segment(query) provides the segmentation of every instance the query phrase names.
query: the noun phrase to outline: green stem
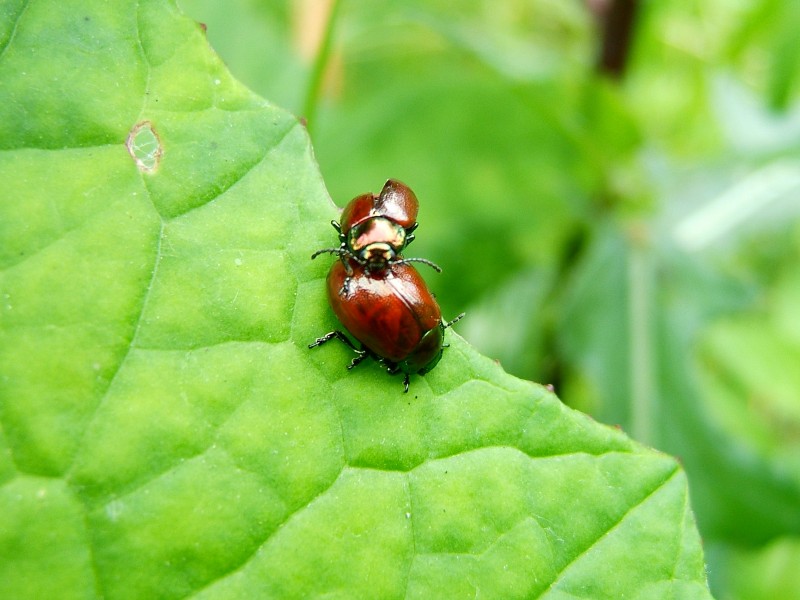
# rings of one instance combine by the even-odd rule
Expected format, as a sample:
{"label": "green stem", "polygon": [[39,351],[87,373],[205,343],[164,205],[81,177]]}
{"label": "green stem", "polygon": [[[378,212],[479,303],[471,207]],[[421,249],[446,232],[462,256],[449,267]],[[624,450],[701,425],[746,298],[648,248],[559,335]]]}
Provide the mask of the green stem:
{"label": "green stem", "polygon": [[325,30],[314,60],[308,81],[302,115],[306,121],[306,127],[310,131],[314,123],[315,113],[319,103],[319,99],[326,70],[330,57],[334,26],[340,0],[332,0],[325,25]]}
{"label": "green stem", "polygon": [[653,425],[655,396],[657,388],[655,380],[656,374],[653,351],[654,347],[654,323],[655,313],[653,306],[655,285],[651,252],[643,240],[633,239],[631,243],[627,269],[628,277],[628,308],[630,397],[631,407],[631,435],[640,442],[651,445],[655,444]]}

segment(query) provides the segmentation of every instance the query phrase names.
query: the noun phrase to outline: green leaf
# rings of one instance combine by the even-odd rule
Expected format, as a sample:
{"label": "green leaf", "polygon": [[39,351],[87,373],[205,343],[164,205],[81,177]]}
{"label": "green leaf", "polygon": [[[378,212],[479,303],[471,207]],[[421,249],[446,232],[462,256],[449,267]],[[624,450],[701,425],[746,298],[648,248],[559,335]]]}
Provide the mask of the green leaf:
{"label": "green leaf", "polygon": [[336,213],[325,192],[304,130],[293,117],[255,96],[231,78],[207,45],[202,28],[162,0],[108,4],[98,1],[5,3],[0,58],[0,172],[5,185],[0,216],[0,596],[17,598],[344,597],[593,597],[709,597],[684,474],[673,459],[635,444],[622,434],[567,408],[543,387],[512,378],[451,332],[445,357],[430,375],[412,378],[410,395],[375,363],[347,373],[348,349],[333,344],[309,352],[307,342],[337,326],[324,296],[325,260],[310,261],[311,252],[336,238],[327,223]]}
{"label": "green leaf", "polygon": [[[740,62],[754,81],[763,87],[768,105],[775,112],[784,112],[790,107],[798,76],[798,67],[793,44],[794,34],[800,15],[797,3],[787,3],[771,0],[763,0],[745,8],[745,14],[731,37],[727,50],[732,60]],[[761,60],[767,62],[769,69],[755,69],[752,57],[756,50],[762,54]]]}

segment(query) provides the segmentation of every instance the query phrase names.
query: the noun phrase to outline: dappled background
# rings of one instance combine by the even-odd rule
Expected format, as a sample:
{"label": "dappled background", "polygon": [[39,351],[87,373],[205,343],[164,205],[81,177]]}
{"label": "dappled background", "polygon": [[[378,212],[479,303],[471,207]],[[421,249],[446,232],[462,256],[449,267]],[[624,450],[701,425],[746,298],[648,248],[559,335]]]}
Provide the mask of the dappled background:
{"label": "dappled background", "polygon": [[705,545],[712,589],[718,599],[800,597],[800,319],[800,68],[796,40],[800,22],[800,4],[789,0],[642,2],[631,0],[472,0],[468,1],[308,0],[180,0],[181,8],[208,26],[208,39],[235,75],[264,97],[306,119],[324,180],[334,201],[341,206],[358,193],[379,190],[388,176],[407,182],[421,199],[420,228],[408,254],[437,261],[445,272],[423,271],[447,318],[467,312],[457,331],[514,375],[553,385],[562,400],[682,460],[689,474],[693,503]]}

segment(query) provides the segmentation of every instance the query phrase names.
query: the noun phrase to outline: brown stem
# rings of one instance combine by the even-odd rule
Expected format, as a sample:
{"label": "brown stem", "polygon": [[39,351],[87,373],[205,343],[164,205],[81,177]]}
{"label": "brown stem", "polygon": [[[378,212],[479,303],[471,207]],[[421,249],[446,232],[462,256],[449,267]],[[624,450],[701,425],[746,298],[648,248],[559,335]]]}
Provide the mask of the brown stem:
{"label": "brown stem", "polygon": [[597,67],[598,71],[618,80],[623,77],[630,53],[636,15],[639,4],[637,0],[590,0],[589,5],[598,19],[602,32],[601,46],[598,54]]}

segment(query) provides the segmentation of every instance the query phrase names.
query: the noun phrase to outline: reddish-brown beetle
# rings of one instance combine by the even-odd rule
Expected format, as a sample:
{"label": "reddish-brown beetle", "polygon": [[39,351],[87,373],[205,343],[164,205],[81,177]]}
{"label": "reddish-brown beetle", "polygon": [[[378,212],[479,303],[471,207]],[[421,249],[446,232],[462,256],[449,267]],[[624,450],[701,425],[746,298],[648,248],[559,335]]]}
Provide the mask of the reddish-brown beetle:
{"label": "reddish-brown beetle", "polygon": [[399,262],[422,262],[439,271],[439,267],[430,261],[420,258],[403,259],[399,256],[403,249],[415,238],[414,231],[417,227],[418,200],[413,192],[403,183],[390,179],[385,184],[379,196],[369,193],[358,196],[348,203],[341,215],[341,224],[335,221],[330,222],[339,235],[340,247],[320,249],[312,255],[312,259],[323,253],[330,253],[338,255],[349,274],[349,259],[365,267],[370,272],[380,271],[389,265]]}
{"label": "reddish-brown beetle", "polygon": [[[341,323],[362,346],[357,348],[343,332],[335,330],[317,339],[308,348],[318,346],[336,337],[355,351],[356,356],[347,368],[352,369],[369,355],[383,363],[391,374],[404,373],[404,392],[408,391],[410,374],[424,374],[433,369],[440,360],[443,350],[444,330],[463,317],[463,313],[450,322],[442,322],[440,308],[417,271],[412,265],[396,263],[379,272],[368,272],[365,267],[355,262],[351,263],[352,275],[348,274],[341,262],[337,261],[332,266],[327,278],[327,292],[332,309]],[[350,281],[344,293],[346,278]]]}
{"label": "reddish-brown beetle", "polygon": [[450,322],[443,323],[439,306],[420,275],[409,262],[422,262],[440,270],[436,265],[424,259],[404,259],[399,253],[413,239],[418,205],[416,197],[407,186],[393,180],[388,180],[379,196],[367,194],[354,198],[342,212],[342,226],[334,221],[341,243],[341,247],[324,249],[312,254],[313,258],[324,252],[336,253],[341,259],[333,264],[327,278],[328,297],[332,308],[340,322],[362,346],[358,348],[343,332],[336,330],[316,339],[308,348],[319,346],[336,337],[357,353],[347,369],[353,368],[370,355],[384,364],[390,373],[404,372],[404,391],[408,392],[410,374],[424,374],[434,368],[440,359],[443,351],[444,330],[463,317],[463,313]]}

